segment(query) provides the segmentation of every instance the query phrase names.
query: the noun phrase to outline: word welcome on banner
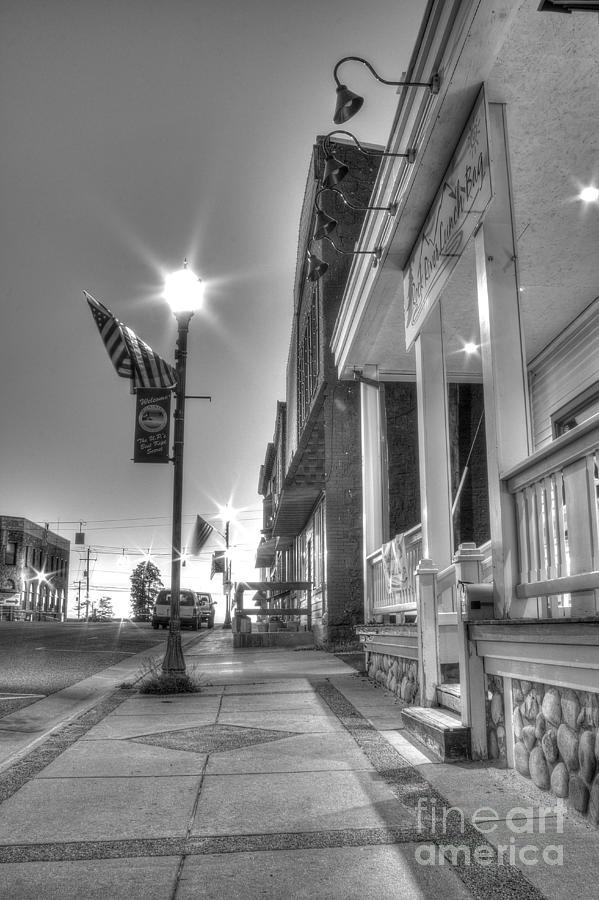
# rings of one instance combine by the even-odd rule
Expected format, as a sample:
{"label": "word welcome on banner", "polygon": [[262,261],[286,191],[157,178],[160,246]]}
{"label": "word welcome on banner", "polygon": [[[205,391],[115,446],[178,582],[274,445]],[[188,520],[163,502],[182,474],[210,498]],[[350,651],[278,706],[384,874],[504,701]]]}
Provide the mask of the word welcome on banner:
{"label": "word welcome on banner", "polygon": [[169,447],[171,398],[172,392],[168,390],[138,388],[136,392],[136,405],[134,451],[134,463],[165,463],[169,461]]}
{"label": "word welcome on banner", "polygon": [[492,198],[487,112],[484,87],[480,92],[414,247],[404,273],[404,291],[406,346],[409,350],[420,332],[428,315],[434,307],[445,285]]}

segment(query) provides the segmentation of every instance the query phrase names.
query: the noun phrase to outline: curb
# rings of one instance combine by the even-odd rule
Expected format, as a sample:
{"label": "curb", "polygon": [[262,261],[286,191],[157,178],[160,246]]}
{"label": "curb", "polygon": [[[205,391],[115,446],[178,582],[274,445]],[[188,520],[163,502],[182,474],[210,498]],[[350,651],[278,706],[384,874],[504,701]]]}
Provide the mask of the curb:
{"label": "curb", "polygon": [[[141,662],[158,650],[162,654],[165,646],[158,644],[133,656],[37,701],[0,719],[0,773],[21,760],[45,741],[55,732],[89,711],[116,689],[127,677],[138,670]],[[191,635],[181,635],[182,646],[188,649],[205,638],[195,633]]]}

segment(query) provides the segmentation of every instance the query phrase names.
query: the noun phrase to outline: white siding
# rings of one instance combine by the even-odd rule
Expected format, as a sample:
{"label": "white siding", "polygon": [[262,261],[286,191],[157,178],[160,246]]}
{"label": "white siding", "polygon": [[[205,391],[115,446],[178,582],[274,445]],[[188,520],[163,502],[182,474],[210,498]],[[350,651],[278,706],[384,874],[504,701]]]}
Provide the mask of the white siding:
{"label": "white siding", "polygon": [[599,381],[599,297],[557,338],[532,361],[529,367],[533,430],[534,450],[541,448],[553,439],[551,416],[562,407]]}

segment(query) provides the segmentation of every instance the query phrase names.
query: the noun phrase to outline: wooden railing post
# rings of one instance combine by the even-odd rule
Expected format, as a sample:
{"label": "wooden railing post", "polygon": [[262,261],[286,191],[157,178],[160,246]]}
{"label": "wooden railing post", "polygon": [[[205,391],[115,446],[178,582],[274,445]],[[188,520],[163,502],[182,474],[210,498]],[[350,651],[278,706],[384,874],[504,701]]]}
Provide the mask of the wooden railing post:
{"label": "wooden railing post", "polygon": [[430,707],[436,704],[436,686],[441,682],[437,606],[437,594],[436,577],[439,570],[430,559],[422,559],[416,569],[417,593],[418,660],[420,705]]}
{"label": "wooden railing post", "polygon": [[[457,616],[457,633],[460,682],[461,716],[463,725],[470,727],[471,733],[471,750],[473,759],[486,759],[488,755],[487,744],[486,711],[485,703],[486,689],[483,659],[477,655],[475,642],[469,639],[468,627],[461,601],[461,593],[458,589]],[[481,580],[481,564],[483,556],[474,543],[462,543],[454,556],[454,561],[456,572],[456,584],[478,584]]]}

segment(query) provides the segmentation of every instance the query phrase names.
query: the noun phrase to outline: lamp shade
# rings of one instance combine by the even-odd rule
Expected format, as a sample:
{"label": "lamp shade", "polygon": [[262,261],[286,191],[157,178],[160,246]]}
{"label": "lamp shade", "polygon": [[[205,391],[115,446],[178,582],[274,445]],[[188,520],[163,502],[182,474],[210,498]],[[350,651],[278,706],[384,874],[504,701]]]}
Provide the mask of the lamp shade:
{"label": "lamp shade", "polygon": [[323,211],[319,209],[316,213],[315,230],[314,228],[313,239],[320,240],[327,235],[334,231],[337,225],[337,220],[331,217]]}
{"label": "lamp shade", "polygon": [[343,124],[356,114],[361,108],[364,102],[364,98],[348,89],[346,85],[342,84],[338,84],[336,91],[337,98],[333,120],[335,124]]}
{"label": "lamp shade", "polygon": [[326,155],[323,176],[322,180],[323,186],[329,188],[333,187],[345,178],[349,171],[349,167],[331,155]]}
{"label": "lamp shade", "polygon": [[311,282],[316,282],[324,275],[328,268],[328,264],[318,257],[313,254],[309,254],[309,265],[307,277],[307,280]]}

